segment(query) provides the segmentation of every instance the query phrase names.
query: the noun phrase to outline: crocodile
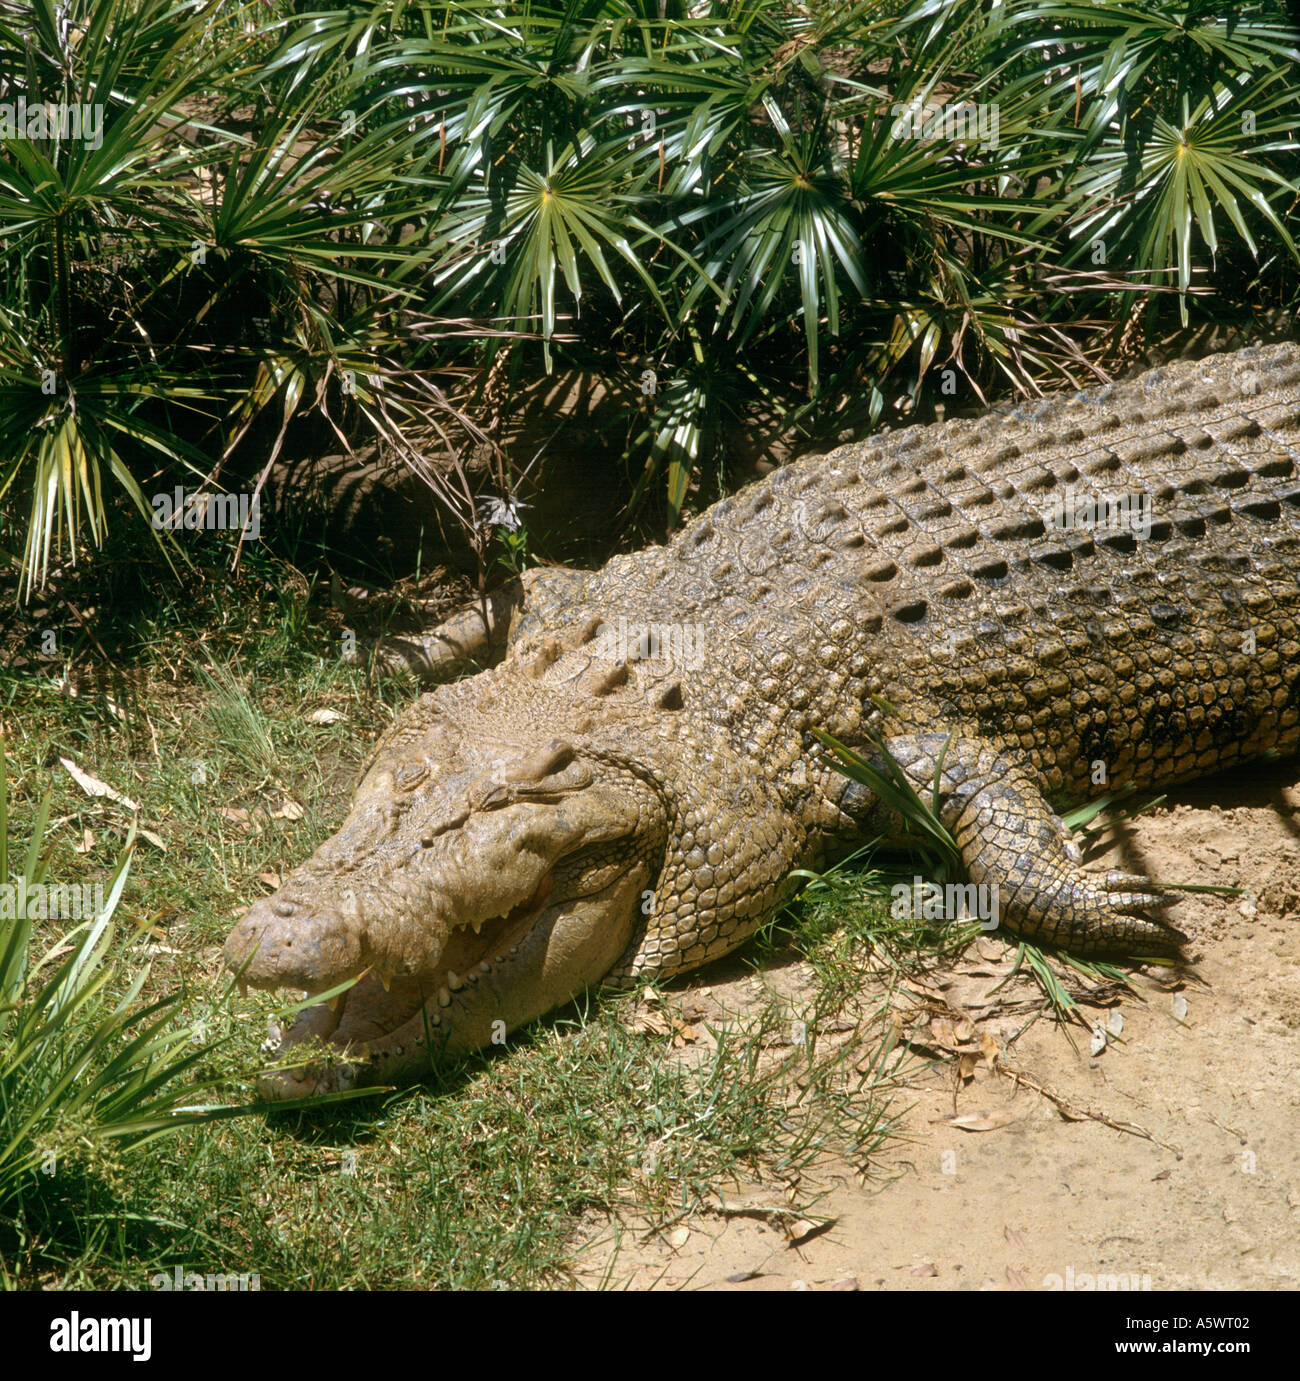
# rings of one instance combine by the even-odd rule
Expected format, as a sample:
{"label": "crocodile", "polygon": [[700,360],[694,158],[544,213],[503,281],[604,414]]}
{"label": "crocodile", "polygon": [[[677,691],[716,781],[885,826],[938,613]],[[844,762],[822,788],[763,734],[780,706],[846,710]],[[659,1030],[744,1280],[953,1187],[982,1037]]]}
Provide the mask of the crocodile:
{"label": "crocodile", "polygon": [[[692,518],[668,543],[612,558],[601,570],[533,569],[479,621],[478,653],[497,659],[477,674],[424,691],[381,737],[362,773],[343,828],[236,924],[224,953],[243,982],[318,996],[355,978],[345,994],[307,1005],[282,1040],[264,1091],[277,1098],[414,1080],[444,1057],[487,1045],[596,984],[623,986],[692,969],[737,949],[794,891],[793,869],[822,867],[871,838],[898,838],[903,825],[878,794],[837,770],[819,729],[934,797],[972,883],[997,889],[1000,923],[1020,936],[1083,954],[1180,955],[1185,938],[1164,914],[1170,896],[1140,877],[1088,869],[1057,812],[1122,788],[1161,788],[1300,747],[1300,347],[1286,343],[1174,364],[1131,379],[985,415],[888,432],[786,465]],[[428,672],[474,652],[464,619],[426,638]]]}

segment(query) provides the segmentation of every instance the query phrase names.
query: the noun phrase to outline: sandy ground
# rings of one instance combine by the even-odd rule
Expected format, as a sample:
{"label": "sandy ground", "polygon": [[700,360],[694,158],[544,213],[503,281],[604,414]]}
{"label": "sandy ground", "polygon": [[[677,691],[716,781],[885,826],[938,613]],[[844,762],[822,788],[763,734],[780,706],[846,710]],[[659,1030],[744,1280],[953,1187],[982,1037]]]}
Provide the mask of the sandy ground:
{"label": "sandy ground", "polygon": [[[1008,969],[1012,949],[996,937],[978,940],[955,966],[937,970],[895,1002],[917,1055],[898,1092],[902,1136],[891,1139],[864,1180],[851,1165],[828,1162],[798,1184],[797,1199],[817,1200],[805,1219],[774,1210],[789,1202],[780,1184],[723,1186],[717,1203],[661,1231],[646,1233],[638,1223],[588,1222],[575,1249],[575,1284],[698,1289],[1296,1289],[1300,1283],[1300,791],[1295,764],[1262,766],[1172,792],[1165,806],[1123,828],[1093,866],[1144,871],[1150,878],[1248,888],[1256,899],[1189,894],[1170,915],[1191,936],[1193,965],[1179,980],[1153,967],[1134,976],[1136,992],[1084,1009],[1105,1028],[1105,1046],[1076,1025],[1077,1051],[1054,1023],[1041,1019],[1022,1032],[1036,990],[1020,980],[990,996]],[[760,998],[762,986],[794,993],[810,979],[801,963],[758,975],[726,962],[700,975],[670,1001],[735,1009]]]}

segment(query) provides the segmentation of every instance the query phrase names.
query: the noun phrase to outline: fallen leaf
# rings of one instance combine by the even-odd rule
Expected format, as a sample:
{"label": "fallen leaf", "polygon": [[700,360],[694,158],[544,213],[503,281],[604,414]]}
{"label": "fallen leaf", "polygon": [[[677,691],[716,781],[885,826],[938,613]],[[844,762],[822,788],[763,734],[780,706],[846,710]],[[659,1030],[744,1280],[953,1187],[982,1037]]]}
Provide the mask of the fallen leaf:
{"label": "fallen leaf", "polygon": [[948,1120],[948,1124],[967,1131],[980,1132],[997,1130],[1010,1124],[1016,1120],[1015,1116],[1009,1109],[1000,1109],[992,1113],[970,1114],[961,1115]]}
{"label": "fallen leaf", "polygon": [[262,809],[257,808],[251,813],[243,808],[221,807],[218,814],[224,819],[238,825],[246,831],[261,832],[268,818]]}
{"label": "fallen leaf", "polygon": [[1162,1181],[1168,1179],[1172,1173],[1172,1168],[1166,1168],[1156,1174],[1153,1178],[1152,1182]]}
{"label": "fallen leaf", "polygon": [[1017,1289],[1024,1290],[1028,1288],[1025,1278],[1017,1271],[1010,1267],[1006,1268],[1006,1278],[1009,1284]]}
{"label": "fallen leaf", "polygon": [[310,722],[323,725],[329,725],[343,720],[347,717],[340,711],[327,708],[323,708],[313,711],[308,717]]}
{"label": "fallen leaf", "polygon": [[159,835],[152,831],[141,827],[137,827],[137,834],[152,844],[163,852],[168,852],[167,845]]}
{"label": "fallen leaf", "polygon": [[650,1008],[638,1008],[625,1023],[626,1030],[654,1035],[663,1035],[669,1033],[670,1025],[668,1017],[663,1012]]}
{"label": "fallen leaf", "polygon": [[1106,1030],[1099,1024],[1092,1026],[1089,1045],[1090,1055],[1097,1056],[1104,1052],[1107,1047],[1107,1039]]}
{"label": "fallen leaf", "polygon": [[837,1281],[831,1285],[830,1290],[835,1291],[847,1292],[854,1291],[859,1291],[861,1287],[857,1279],[852,1277],[848,1277]]}
{"label": "fallen leaf", "polygon": [[1004,1226],[1004,1238],[1010,1243],[1023,1251],[1027,1249],[1026,1244],[1020,1234],[1009,1226]]}
{"label": "fallen leaf", "polygon": [[899,987],[913,993],[937,1002],[942,1002],[942,993],[934,987],[920,984],[906,977],[902,977],[899,981]]}
{"label": "fallen leaf", "polygon": [[926,1277],[938,1277],[938,1272],[933,1263],[927,1262],[922,1262],[911,1268],[909,1274],[913,1276]]}
{"label": "fallen leaf", "polygon": [[68,758],[60,757],[59,761],[89,796],[106,797],[124,805],[129,809],[138,811],[139,807],[134,801],[80,768]]}
{"label": "fallen leaf", "polygon": [[76,853],[84,855],[92,851],[95,846],[95,837],[93,831],[86,827],[83,831],[82,841],[73,846]]}
{"label": "fallen leaf", "polygon": [[787,1245],[792,1248],[800,1246],[830,1229],[839,1220],[834,1217],[823,1220],[800,1218],[782,1222],[782,1226],[788,1240]]}
{"label": "fallen leaf", "polygon": [[669,1245],[675,1249],[678,1249],[685,1245],[689,1239],[691,1234],[689,1228],[683,1226],[673,1231],[667,1238]]}
{"label": "fallen leaf", "polygon": [[1187,1015],[1188,1007],[1185,997],[1181,994],[1175,994],[1172,1000],[1171,1008],[1174,1018],[1181,1023],[1185,1021]]}
{"label": "fallen leaf", "polygon": [[287,797],[281,806],[271,811],[271,819],[287,819],[293,821],[301,819],[304,814],[304,806]]}
{"label": "fallen leaf", "polygon": [[282,886],[282,881],[280,875],[276,872],[272,871],[258,872],[258,878],[272,888],[277,889]]}

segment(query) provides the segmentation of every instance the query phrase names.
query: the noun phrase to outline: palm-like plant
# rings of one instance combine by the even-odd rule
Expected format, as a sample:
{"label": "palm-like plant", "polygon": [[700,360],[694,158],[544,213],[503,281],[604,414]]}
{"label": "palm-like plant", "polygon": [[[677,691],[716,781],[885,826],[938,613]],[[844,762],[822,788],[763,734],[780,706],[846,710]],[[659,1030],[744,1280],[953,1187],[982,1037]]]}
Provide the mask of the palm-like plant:
{"label": "palm-like plant", "polygon": [[[664,474],[670,527],[733,419],[762,398],[812,433],[862,432],[899,392],[923,406],[939,365],[977,398],[999,377],[1028,392],[1046,372],[1090,367],[1079,340],[1102,307],[1121,322],[1170,275],[1185,320],[1195,272],[1253,256],[1266,266],[1256,292],[1287,300],[1281,262],[1299,258],[1287,221],[1297,197],[1295,39],[1277,0],[1243,6],[1224,0],[1001,0],[987,10],[939,1],[796,5],[787,0],[537,0],[523,7],[467,0],[333,6],[298,14],[281,2],[255,21],[213,0],[39,0],[26,11],[0,7],[0,52],[43,98],[104,103],[103,147],[35,140],[0,146],[0,493],[31,485],[25,561],[29,585],[48,569],[53,537],[104,536],[103,469],[144,512],[140,475],[164,462],[209,473],[272,408],[281,443],[294,417],[317,408],[346,440],[378,434],[414,460],[414,436],[467,422],[429,381],[454,366],[471,381],[464,397],[586,351],[610,371],[653,379],[632,444],[638,502]],[[992,108],[997,137],[899,132],[898,110]]]}
{"label": "palm-like plant", "polygon": [[8,1208],[46,1174],[59,1173],[68,1162],[99,1169],[112,1164],[113,1156],[213,1116],[233,1116],[249,1110],[195,1105],[194,1099],[218,1083],[212,1076],[191,1081],[196,1067],[210,1052],[194,1026],[174,1023],[175,996],[145,1004],[140,996],[149,974],[147,962],[129,972],[115,948],[115,914],[125,885],[136,832],[132,829],[96,913],[60,935],[39,958],[29,899],[45,895],[49,861],[46,840],[50,802],[48,796],[37,809],[32,836],[13,884],[10,879],[5,761],[0,742],[0,894],[7,904],[0,906],[0,1208]]}
{"label": "palm-like plant", "polygon": [[[368,102],[367,73],[328,45],[293,69],[261,66],[298,24],[286,17],[231,32],[217,0],[73,0],[64,6],[41,0],[26,11],[0,13],[0,49],[26,77],[7,96],[103,112],[99,139],[12,138],[0,144],[0,472],[0,498],[24,482],[31,493],[23,567],[28,591],[48,574],[53,551],[65,538],[75,560],[79,537],[102,543],[108,520],[105,470],[144,517],[152,517],[141,485],[151,466],[182,465],[206,482],[259,413],[278,404],[282,436],[296,412],[333,402],[383,428],[445,407],[444,399],[406,379],[406,361],[393,361],[415,290],[401,281],[424,252],[402,244],[399,229],[428,198],[418,173],[429,154],[429,131],[412,126],[407,111],[376,112]],[[261,107],[249,135],[228,115],[252,101]],[[355,116],[336,118],[350,100],[370,122],[354,137]]]}
{"label": "palm-like plant", "polygon": [[142,404],[168,397],[182,403],[203,398],[204,390],[163,361],[134,349],[101,372],[96,343],[106,329],[131,329],[132,313],[112,325],[105,320],[103,284],[110,273],[168,245],[179,255],[192,239],[175,186],[193,167],[193,153],[174,136],[175,121],[164,118],[182,96],[202,82],[208,63],[191,53],[201,31],[202,5],[147,3],[122,16],[109,4],[62,6],[38,0],[25,13],[0,15],[0,64],[16,78],[6,83],[6,100],[16,106],[99,112],[103,120],[94,138],[43,137],[39,122],[5,139],[0,164],[0,242],[4,248],[0,301],[0,496],[28,472],[31,500],[24,565],[29,582],[48,568],[52,540],[64,532],[74,551],[83,525],[98,544],[106,527],[101,474],[106,467],[143,515],[148,511],[139,483],[123,457],[127,440],[176,460],[185,449],[143,415]]}
{"label": "palm-like plant", "polygon": [[1047,105],[1072,117],[1058,118],[1053,134],[1068,155],[1052,193],[1067,203],[1064,263],[1102,262],[1121,267],[1137,282],[1165,273],[1175,273],[1180,312],[1185,325],[1197,238],[1214,259],[1221,249],[1215,209],[1255,259],[1266,236],[1298,263],[1300,255],[1285,222],[1298,198],[1295,128],[1300,102],[1293,75],[1300,58],[1300,35],[1279,4],[1228,5],[1219,0],[1145,0],[1139,4],[1046,2],[1010,7],[988,33],[993,60],[1030,68],[1009,90],[1047,92]]}

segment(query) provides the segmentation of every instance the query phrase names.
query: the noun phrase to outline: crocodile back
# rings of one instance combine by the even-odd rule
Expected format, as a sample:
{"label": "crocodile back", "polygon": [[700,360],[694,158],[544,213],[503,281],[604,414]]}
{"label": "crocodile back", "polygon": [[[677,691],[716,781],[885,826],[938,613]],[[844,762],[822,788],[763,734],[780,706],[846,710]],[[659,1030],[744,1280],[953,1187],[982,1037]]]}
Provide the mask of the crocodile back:
{"label": "crocodile back", "polygon": [[778,771],[789,766],[782,740],[806,745],[815,725],[860,742],[877,694],[896,705],[904,725],[932,728],[952,724],[1020,750],[1053,800],[1079,799],[1102,787],[1172,783],[1300,745],[1300,347],[1284,344],[1168,366],[1130,381],[984,417],[906,429],[801,460],[709,508],[664,547],[616,558],[583,584],[580,616],[697,630],[698,658],[683,676],[685,702]]}

